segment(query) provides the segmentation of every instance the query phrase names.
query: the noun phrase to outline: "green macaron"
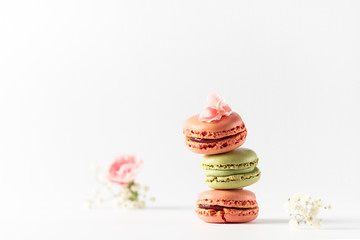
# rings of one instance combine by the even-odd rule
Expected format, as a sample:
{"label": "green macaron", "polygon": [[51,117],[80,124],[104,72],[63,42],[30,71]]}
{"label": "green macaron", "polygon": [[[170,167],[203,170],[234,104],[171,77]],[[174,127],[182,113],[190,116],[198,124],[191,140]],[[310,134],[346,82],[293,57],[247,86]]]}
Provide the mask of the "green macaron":
{"label": "green macaron", "polygon": [[255,183],[259,180],[260,176],[260,170],[256,167],[258,162],[258,158],[255,152],[249,149],[245,148],[239,148],[232,151],[220,154],[212,155],[206,155],[202,157],[201,164],[202,169],[203,167],[203,172],[206,177],[206,184],[210,187],[216,189],[232,189],[245,187]]}

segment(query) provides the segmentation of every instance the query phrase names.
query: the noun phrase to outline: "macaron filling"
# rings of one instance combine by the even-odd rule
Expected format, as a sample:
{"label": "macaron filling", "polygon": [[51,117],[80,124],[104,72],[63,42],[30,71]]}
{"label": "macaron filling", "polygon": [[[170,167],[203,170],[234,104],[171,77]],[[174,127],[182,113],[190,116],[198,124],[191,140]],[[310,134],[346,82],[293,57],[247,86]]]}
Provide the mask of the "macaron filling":
{"label": "macaron filling", "polygon": [[230,209],[244,209],[242,210],[249,209],[254,209],[257,207],[251,208],[245,208],[231,207],[227,207],[216,205],[211,205],[199,204],[198,207],[204,209],[210,209],[218,211],[222,211],[225,209],[223,208]]}
{"label": "macaron filling", "polygon": [[201,166],[203,169],[216,170],[238,169],[243,169],[255,167],[258,163],[258,159],[256,159],[256,160],[244,163],[232,164],[212,164],[202,163]]}
{"label": "macaron filling", "polygon": [[190,140],[193,141],[201,143],[211,143],[223,140],[229,138],[233,136],[236,136],[234,135],[230,136],[227,136],[222,138],[214,139],[206,139],[193,137],[189,137]]}
{"label": "macaron filling", "polygon": [[225,182],[238,181],[242,181],[251,179],[259,177],[261,173],[257,167],[251,172],[242,174],[241,174],[226,176],[206,176],[206,182]]}
{"label": "macaron filling", "polygon": [[243,174],[248,173],[254,171],[255,167],[256,166],[244,169],[235,169],[223,170],[219,169],[214,170],[204,169],[202,171],[205,176],[220,176],[218,177],[224,176],[228,176],[232,175]]}
{"label": "macaron filling", "polygon": [[242,132],[238,133],[234,135],[231,135],[220,138],[213,139],[203,138],[192,137],[188,137],[189,139],[189,140],[200,143],[212,143],[221,141],[229,138],[234,137],[241,134]]}

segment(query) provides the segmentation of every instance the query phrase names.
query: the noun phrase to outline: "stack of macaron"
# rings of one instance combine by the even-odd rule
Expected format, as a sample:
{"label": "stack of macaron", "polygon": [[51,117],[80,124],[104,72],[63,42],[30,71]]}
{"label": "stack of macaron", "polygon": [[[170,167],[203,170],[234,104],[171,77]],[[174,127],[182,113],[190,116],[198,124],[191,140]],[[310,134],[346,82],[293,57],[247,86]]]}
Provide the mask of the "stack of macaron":
{"label": "stack of macaron", "polygon": [[208,96],[208,104],[201,113],[190,118],[185,122],[183,132],[185,136],[186,144],[191,151],[200,154],[204,154],[201,161],[201,165],[205,179],[206,184],[213,189],[201,193],[198,197],[196,211],[200,219],[206,222],[215,223],[223,223],[248,222],[254,220],[258,215],[259,209],[257,203],[255,194],[248,190],[242,189],[260,180],[260,172],[257,166],[258,162],[258,158],[255,152],[249,149],[239,147],[245,142],[247,134],[247,130],[243,121],[239,114],[232,111],[223,98],[214,93]]}

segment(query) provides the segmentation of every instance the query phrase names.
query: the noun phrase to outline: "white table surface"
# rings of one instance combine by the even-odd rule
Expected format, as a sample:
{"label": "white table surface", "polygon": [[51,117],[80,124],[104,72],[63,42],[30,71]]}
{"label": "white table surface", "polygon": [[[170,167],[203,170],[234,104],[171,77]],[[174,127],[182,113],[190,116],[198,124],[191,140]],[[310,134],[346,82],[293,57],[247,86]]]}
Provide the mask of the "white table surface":
{"label": "white table surface", "polygon": [[96,239],[217,239],[242,238],[255,239],[266,239],[270,237],[280,239],[360,239],[360,220],[354,212],[353,218],[349,215],[332,215],[326,218],[321,229],[314,229],[306,227],[296,230],[289,227],[288,219],[266,217],[261,215],[255,221],[245,224],[213,224],[205,223],[198,219],[191,207],[151,207],[141,210],[97,209],[83,209],[42,212],[38,214],[34,211],[13,216],[2,224],[2,230],[0,234],[0,239]]}

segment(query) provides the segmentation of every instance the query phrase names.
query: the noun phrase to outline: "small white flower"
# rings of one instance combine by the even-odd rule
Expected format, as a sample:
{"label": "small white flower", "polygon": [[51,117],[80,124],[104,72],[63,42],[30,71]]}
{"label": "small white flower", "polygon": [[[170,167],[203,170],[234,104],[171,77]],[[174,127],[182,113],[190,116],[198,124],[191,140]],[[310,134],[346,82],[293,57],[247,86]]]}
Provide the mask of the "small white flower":
{"label": "small white flower", "polygon": [[114,206],[117,207],[122,207],[123,201],[121,200],[114,200],[113,203]]}
{"label": "small white flower", "polygon": [[122,205],[123,208],[128,209],[130,207],[128,202],[124,202]]}
{"label": "small white flower", "polygon": [[130,195],[128,194],[123,194],[118,198],[120,199],[125,202],[125,201],[129,200]]}
{"label": "small white flower", "polygon": [[332,209],[332,205],[330,204],[326,206],[325,209],[331,210]]}
{"label": "small white flower", "polygon": [[314,200],[312,204],[313,206],[318,207],[322,207],[323,205],[323,203],[321,199],[316,199],[318,200]]}
{"label": "small white flower", "polygon": [[311,197],[307,195],[302,195],[300,198],[300,203],[303,204],[308,204],[311,199]]}
{"label": "small white flower", "polygon": [[310,210],[310,215],[317,216],[319,214],[320,210],[320,208],[316,207],[312,207]]}
{"label": "small white flower", "polygon": [[94,189],[93,191],[93,195],[96,196],[97,196],[101,193],[100,192],[98,189]]}
{"label": "small white flower", "polygon": [[302,205],[298,205],[297,208],[298,211],[302,213],[305,213],[306,211],[306,206]]}
{"label": "small white flower", "polygon": [[313,216],[308,216],[306,219],[307,223],[308,222],[311,226],[315,220]]}
{"label": "small white flower", "polygon": [[318,228],[321,227],[321,219],[317,219],[316,217],[319,213],[321,208],[330,209],[331,205],[324,206],[321,199],[312,200],[310,196],[303,194],[294,194],[292,198],[288,199],[287,204],[284,204],[292,217],[289,223],[293,227],[298,226],[302,222],[305,224],[309,224],[314,227]]}
{"label": "small white flower", "polygon": [[100,206],[104,201],[104,199],[100,197],[98,199],[97,197],[97,202]]}
{"label": "small white flower", "polygon": [[138,207],[138,203],[135,201],[131,202],[131,206],[130,204],[131,208],[137,208]]}
{"label": "small white flower", "polygon": [[104,174],[99,174],[97,175],[97,179],[100,183],[104,184],[107,184],[108,180],[106,178]]}
{"label": "small white flower", "polygon": [[136,192],[140,190],[141,186],[138,184],[133,184],[131,187],[131,191]]}
{"label": "small white flower", "polygon": [[107,189],[105,190],[112,191],[112,188],[108,183],[105,188]]}
{"label": "small white flower", "polygon": [[139,201],[138,203],[138,207],[141,208],[145,208],[145,202],[143,201]]}
{"label": "small white flower", "polygon": [[290,201],[289,205],[289,209],[295,210],[299,207],[298,206],[297,202],[293,201]]}
{"label": "small white flower", "polygon": [[155,197],[151,197],[150,200],[150,201],[155,202],[156,201]]}
{"label": "small white flower", "polygon": [[292,196],[291,200],[295,202],[301,201],[300,200],[302,196],[302,194],[300,193],[296,193]]}
{"label": "small white flower", "polygon": [[131,194],[130,190],[126,187],[124,187],[120,189],[121,194]]}
{"label": "small white flower", "polygon": [[301,216],[307,221],[311,221],[312,219],[311,213],[310,215],[308,212],[304,211],[302,213],[301,211]]}
{"label": "small white flower", "polygon": [[132,194],[129,189],[124,189],[121,194],[121,198],[125,200],[129,200],[129,199],[132,195]]}
{"label": "small white flower", "polygon": [[84,206],[89,209],[93,207],[93,201],[91,200],[85,200],[84,202]]}
{"label": "small white flower", "polygon": [[316,228],[321,228],[321,220],[317,219],[317,220],[313,222],[313,226]]}
{"label": "small white flower", "polygon": [[145,192],[149,191],[149,186],[144,186],[144,191],[147,191]]}
{"label": "small white flower", "polygon": [[294,218],[293,218],[289,221],[289,225],[293,228],[298,228],[299,224],[299,222]]}
{"label": "small white flower", "polygon": [[92,164],[91,167],[93,171],[99,171],[100,169],[99,165],[95,164]]}

